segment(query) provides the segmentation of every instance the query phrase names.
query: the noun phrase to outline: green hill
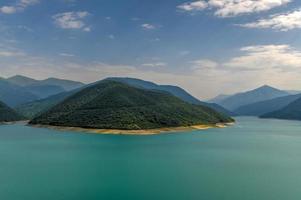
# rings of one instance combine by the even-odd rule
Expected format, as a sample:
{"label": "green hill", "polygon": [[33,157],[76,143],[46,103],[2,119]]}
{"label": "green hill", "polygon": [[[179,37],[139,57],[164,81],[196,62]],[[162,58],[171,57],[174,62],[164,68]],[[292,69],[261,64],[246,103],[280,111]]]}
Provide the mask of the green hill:
{"label": "green hill", "polygon": [[22,117],[18,114],[12,109],[6,105],[4,103],[0,102],[0,122],[7,122],[18,121],[24,119],[23,117]]}
{"label": "green hill", "polygon": [[15,110],[23,116],[24,116],[28,119],[31,119],[50,109],[51,108],[61,102],[69,96],[73,94],[74,94],[73,90],[72,92],[65,92],[43,99],[34,101],[20,105],[15,108]]}
{"label": "green hill", "polygon": [[285,107],[279,110],[269,113],[265,114],[259,117],[264,118],[275,118],[280,119],[297,120],[301,120],[301,98],[300,98],[295,101],[291,103]]}
{"label": "green hill", "polygon": [[106,79],[108,80],[112,80],[120,82],[125,83],[132,86],[145,89],[150,89],[163,91],[168,92],[173,95],[189,103],[193,104],[206,106],[226,115],[230,116],[235,115],[230,111],[219,105],[215,103],[211,103],[203,102],[198,99],[190,94],[182,88],[177,86],[169,85],[159,85],[152,82],[134,78],[113,77],[111,78]]}
{"label": "green hill", "polygon": [[120,82],[105,80],[84,89],[69,97],[48,111],[33,119],[30,123],[35,124],[76,127],[106,129],[122,129],[126,130],[135,129],[135,130],[168,127],[186,126],[200,124],[213,124],[223,122],[230,122],[234,120],[216,112],[210,108],[203,106],[190,104],[166,92],[136,88]]}

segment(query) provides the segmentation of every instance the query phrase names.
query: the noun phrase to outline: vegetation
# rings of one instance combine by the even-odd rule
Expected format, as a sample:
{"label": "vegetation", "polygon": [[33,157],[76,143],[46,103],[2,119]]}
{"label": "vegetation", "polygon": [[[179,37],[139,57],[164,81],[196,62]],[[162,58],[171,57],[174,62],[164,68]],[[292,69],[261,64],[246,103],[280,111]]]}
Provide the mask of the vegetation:
{"label": "vegetation", "polygon": [[55,95],[52,96],[47,98],[35,101],[20,105],[15,108],[17,112],[28,119],[32,119],[37,116],[48,110],[56,105],[61,102],[69,96],[75,93],[75,91],[71,91],[73,92],[66,92]]}
{"label": "vegetation", "polygon": [[147,90],[130,86],[123,83],[109,80],[105,80],[84,89],[69,97],[62,102],[52,108],[34,119],[29,123],[34,124],[39,124],[61,126],[82,127],[87,128],[110,129],[123,129],[127,130],[136,129],[147,129],[167,127],[189,126],[199,124],[213,124],[223,122],[229,122],[234,121],[230,118],[216,112],[210,108],[203,106],[190,104],[166,92],[155,90]]}
{"label": "vegetation", "polygon": [[183,89],[177,86],[167,85],[158,85],[152,82],[146,81],[140,79],[130,78],[108,78],[108,80],[112,80],[128,84],[129,85],[140,88],[147,89],[158,90],[167,92],[181,99],[186,102],[193,104],[206,106],[211,108],[218,112],[222,113],[229,116],[232,116],[233,114],[232,112],[219,105],[215,103],[211,103],[203,102],[193,96]]}
{"label": "vegetation", "polygon": [[12,109],[6,105],[4,103],[0,102],[0,122],[7,122],[18,121],[24,119],[21,115],[18,114]]}

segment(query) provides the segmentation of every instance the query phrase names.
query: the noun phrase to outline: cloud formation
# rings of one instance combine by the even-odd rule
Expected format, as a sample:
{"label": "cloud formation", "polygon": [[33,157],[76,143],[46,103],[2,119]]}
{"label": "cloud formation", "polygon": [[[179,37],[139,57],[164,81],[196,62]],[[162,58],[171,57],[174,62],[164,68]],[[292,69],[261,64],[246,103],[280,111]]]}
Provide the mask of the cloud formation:
{"label": "cloud formation", "polygon": [[22,11],[29,6],[35,5],[35,4],[39,3],[39,0],[19,0],[18,2],[13,5],[5,5],[1,7],[0,8],[0,13],[5,14],[12,14],[16,13],[20,11]]}
{"label": "cloud formation", "polygon": [[243,14],[255,13],[258,12],[270,10],[270,9],[284,5],[292,1],[290,0],[209,0],[207,1],[203,0],[199,0],[197,1],[184,3],[178,6],[178,10],[179,9],[186,12],[192,12],[201,11],[207,9],[215,9],[215,10],[214,14],[219,17],[231,17]]}
{"label": "cloud formation", "polygon": [[157,28],[158,27],[152,24],[144,23],[146,24],[143,24],[141,25],[142,29],[147,30],[153,30]]}
{"label": "cloud formation", "polygon": [[271,15],[270,17],[265,19],[261,19],[257,21],[239,25],[246,28],[254,28],[265,29],[269,28],[274,29],[280,31],[288,31],[294,29],[300,29],[301,27],[301,9],[295,11],[279,14],[275,15]]}
{"label": "cloud formation", "polygon": [[85,11],[82,11],[78,12],[70,12],[60,13],[53,16],[54,22],[57,26],[63,29],[75,29],[84,31],[88,32],[92,29],[90,27],[86,25],[85,21],[86,17],[90,15],[89,12]]}

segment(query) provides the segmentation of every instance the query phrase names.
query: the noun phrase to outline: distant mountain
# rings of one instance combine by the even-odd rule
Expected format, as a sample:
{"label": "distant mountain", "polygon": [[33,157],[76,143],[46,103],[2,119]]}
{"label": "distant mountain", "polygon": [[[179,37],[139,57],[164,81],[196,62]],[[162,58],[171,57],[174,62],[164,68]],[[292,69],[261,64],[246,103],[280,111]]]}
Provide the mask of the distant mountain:
{"label": "distant mountain", "polygon": [[49,78],[44,80],[36,80],[25,76],[17,75],[6,79],[6,81],[16,86],[23,87],[23,90],[28,92],[34,95],[39,99],[43,99],[66,91],[70,91],[81,87],[85,85],[84,84],[80,82],[73,81],[60,79],[53,78]]}
{"label": "distant mountain", "polygon": [[226,95],[222,94],[220,95],[219,95],[213,98],[208,101],[210,103],[217,103],[217,104],[222,101],[231,96],[232,95]]}
{"label": "distant mountain", "polygon": [[21,115],[17,114],[14,110],[9,107],[2,102],[0,102],[0,123],[3,122],[9,122],[18,121],[24,119]]}
{"label": "distant mountain", "polygon": [[266,85],[259,88],[246,92],[236,94],[229,97],[217,103],[220,105],[232,111],[233,111],[242,106],[262,101],[273,99],[275,98],[289,95],[289,93]]}
{"label": "distant mountain", "polygon": [[198,105],[202,105],[207,106],[217,111],[230,116],[234,114],[221,106],[214,103],[209,103],[203,102],[193,96],[183,89],[177,86],[167,85],[159,85],[149,81],[145,81],[140,79],[130,78],[124,78],[114,77],[106,79],[120,82],[128,84],[132,86],[145,89],[158,90],[167,92],[181,99],[186,102]]}
{"label": "distant mountain", "polygon": [[301,98],[301,94],[297,94],[299,95],[292,95],[281,97],[276,98],[274,99],[258,102],[240,107],[234,111],[237,115],[248,116],[258,116],[275,111],[276,111],[283,108],[299,98]]}
{"label": "distant mountain", "polygon": [[66,91],[61,87],[60,86],[48,85],[32,84],[33,85],[25,86],[24,89],[39,97],[39,99],[43,99],[53,95],[55,95]]}
{"label": "distant mountain", "polygon": [[104,80],[79,91],[54,107],[32,120],[30,124],[38,124],[62,126],[82,127],[87,128],[112,129],[123,129],[127,130],[132,129],[147,129],[167,127],[188,126],[198,124],[213,124],[221,122],[230,122],[233,120],[220,114],[209,108],[203,106],[190,104],[185,102],[178,98],[168,93],[159,91],[149,90],[134,87],[124,83],[108,80]]}
{"label": "distant mountain", "polygon": [[39,97],[35,95],[23,87],[13,84],[4,79],[0,79],[0,101],[4,102],[6,104],[11,107],[14,107],[18,105],[33,101],[39,99]]}
{"label": "distant mountain", "polygon": [[52,85],[62,87],[64,90],[69,91],[79,88],[85,85],[83,83],[74,81],[61,79],[53,78],[49,78],[41,81],[40,80],[40,84],[48,85]]}
{"label": "distant mountain", "polygon": [[8,80],[7,81],[16,85],[25,87],[26,86],[56,86],[61,88],[67,91],[73,90],[81,87],[85,85],[84,84],[80,82],[62,79],[53,78],[49,78],[44,80],[36,80],[25,76],[17,75],[6,79]]}
{"label": "distant mountain", "polygon": [[31,119],[39,115],[53,107],[64,100],[68,97],[75,93],[78,90],[74,90],[74,91],[60,93],[49,97],[47,98],[34,101],[20,105],[15,108],[17,112],[24,116],[28,119]]}
{"label": "distant mountain", "polygon": [[9,82],[15,85],[22,86],[22,87],[31,85],[36,84],[40,81],[31,78],[19,75],[17,75],[12,77],[5,79]]}
{"label": "distant mountain", "polygon": [[297,120],[301,120],[301,98],[300,98],[295,101],[291,103],[285,107],[279,110],[269,113],[265,114],[259,117],[264,118],[275,118],[280,119]]}

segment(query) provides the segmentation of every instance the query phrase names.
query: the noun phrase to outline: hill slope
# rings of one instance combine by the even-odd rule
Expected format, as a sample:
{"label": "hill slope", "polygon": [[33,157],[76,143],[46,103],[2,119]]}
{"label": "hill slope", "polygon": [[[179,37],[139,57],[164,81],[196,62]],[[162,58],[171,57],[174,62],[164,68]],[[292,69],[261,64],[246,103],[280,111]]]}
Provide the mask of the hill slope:
{"label": "hill slope", "polygon": [[9,122],[22,120],[23,118],[12,109],[6,105],[4,103],[0,102],[0,122]]}
{"label": "hill slope", "polygon": [[240,107],[234,111],[237,115],[248,116],[258,116],[275,111],[276,111],[283,108],[299,98],[301,98],[301,94],[297,94],[299,95],[291,95],[277,98],[265,101],[258,102]]}
{"label": "hill slope", "polygon": [[130,78],[119,78],[115,77],[113,78],[109,78],[106,80],[111,80],[121,82],[136,87],[146,89],[158,90],[167,92],[181,99],[186,102],[198,105],[203,105],[211,108],[219,112],[229,116],[233,115],[234,114],[221,106],[215,103],[209,103],[203,102],[193,96],[183,89],[177,86],[167,85],[159,85],[152,82],[146,81],[140,79]]}
{"label": "hill slope", "polygon": [[285,91],[279,90],[275,88],[266,85],[259,88],[246,92],[236,94],[229,97],[225,99],[220,102],[218,102],[218,104],[232,111],[242,106],[262,101],[273,99],[275,98],[289,95],[290,94]]}
{"label": "hill slope", "polygon": [[148,129],[166,127],[188,126],[198,124],[213,124],[221,122],[229,122],[233,120],[206,107],[189,104],[174,96],[167,93],[156,91],[142,89],[130,86],[126,84],[118,82],[106,80],[86,88],[69,97],[61,103],[57,105],[53,108],[32,120],[30,124],[38,124],[62,126],[82,127],[87,128],[112,129]]}
{"label": "hill slope", "polygon": [[280,110],[265,114],[259,117],[264,118],[275,118],[282,119],[297,120],[301,120],[301,98],[300,98],[295,101],[291,103],[285,107],[281,109]]}

